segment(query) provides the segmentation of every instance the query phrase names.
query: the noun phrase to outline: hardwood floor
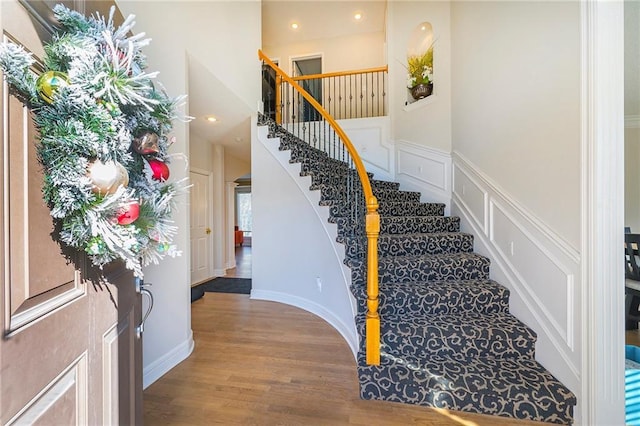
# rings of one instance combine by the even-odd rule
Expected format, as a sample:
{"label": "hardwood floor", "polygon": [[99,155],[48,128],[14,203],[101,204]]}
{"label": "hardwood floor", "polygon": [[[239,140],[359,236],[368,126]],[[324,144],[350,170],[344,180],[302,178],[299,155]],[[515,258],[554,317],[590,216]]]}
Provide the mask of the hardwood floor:
{"label": "hardwood floor", "polygon": [[273,302],[250,300],[248,295],[208,293],[192,304],[192,327],[196,344],[193,354],[144,391],[144,421],[146,425],[206,425],[213,424],[236,425],[422,425],[430,426],[470,425],[541,425],[536,422],[518,421],[498,417],[468,414],[380,401],[366,401],[359,398],[355,361],[347,344],[333,328],[314,315],[296,308]]}
{"label": "hardwood floor", "polygon": [[236,267],[226,271],[225,277],[246,278],[251,278],[251,263],[252,259],[251,250],[251,246],[236,246],[235,249],[235,257]]}
{"label": "hardwood floor", "polygon": [[625,333],[625,344],[629,345],[640,346],[640,330],[626,330]]}

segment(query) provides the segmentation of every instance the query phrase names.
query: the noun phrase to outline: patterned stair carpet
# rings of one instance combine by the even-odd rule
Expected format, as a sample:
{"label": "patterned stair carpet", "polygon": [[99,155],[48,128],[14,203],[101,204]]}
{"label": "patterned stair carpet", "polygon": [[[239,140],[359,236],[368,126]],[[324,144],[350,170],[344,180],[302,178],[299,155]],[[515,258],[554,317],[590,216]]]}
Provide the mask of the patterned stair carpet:
{"label": "patterned stair carpet", "polygon": [[339,241],[345,245],[345,262],[352,270],[351,290],[358,303],[358,313],[355,319],[360,341],[358,373],[362,398],[392,401],[470,412],[571,425],[576,397],[535,359],[536,333],[509,312],[509,290],[489,278],[490,260],[473,252],[473,235],[460,232],[460,218],[444,216],[444,204],[420,203],[420,193],[400,191],[398,183],[372,180],[372,188],[380,206],[379,270],[381,333],[381,366],[370,366],[365,363],[366,265],[366,241],[361,228],[351,220],[346,202],[349,187],[356,191],[347,166],[285,131],[282,127],[263,119],[262,124],[269,125],[269,136],[280,138],[280,150],[291,151],[290,163],[301,163],[301,174],[312,178],[311,190],[321,190],[321,204],[330,207],[330,222],[336,223]]}

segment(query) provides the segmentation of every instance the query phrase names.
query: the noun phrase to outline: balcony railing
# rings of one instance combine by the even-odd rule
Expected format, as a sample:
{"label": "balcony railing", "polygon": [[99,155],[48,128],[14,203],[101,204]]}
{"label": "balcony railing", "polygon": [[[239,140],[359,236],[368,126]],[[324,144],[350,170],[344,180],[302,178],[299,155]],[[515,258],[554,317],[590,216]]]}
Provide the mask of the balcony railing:
{"label": "balcony railing", "polygon": [[[386,116],[386,93],[388,66],[369,69],[290,77],[306,91],[336,120],[345,119]],[[318,117],[313,115],[315,110],[310,108],[308,102],[304,100],[299,104],[295,102],[295,92],[288,90],[283,90],[273,70],[267,66],[263,66],[263,97],[265,114],[279,123],[295,121],[315,121]]]}

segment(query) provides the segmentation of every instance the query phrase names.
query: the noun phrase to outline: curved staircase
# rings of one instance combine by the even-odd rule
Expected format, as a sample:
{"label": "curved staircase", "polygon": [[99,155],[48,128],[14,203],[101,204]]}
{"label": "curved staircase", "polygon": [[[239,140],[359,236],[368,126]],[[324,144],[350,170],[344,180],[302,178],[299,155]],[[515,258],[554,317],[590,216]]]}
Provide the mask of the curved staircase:
{"label": "curved staircase", "polygon": [[536,333],[509,312],[509,290],[490,278],[490,259],[473,252],[473,235],[460,232],[460,218],[444,216],[444,204],[420,202],[420,193],[401,191],[398,183],[372,180],[371,185],[380,205],[379,270],[379,312],[381,319],[381,365],[367,365],[365,359],[366,269],[366,239],[360,226],[350,218],[351,207],[346,204],[350,170],[347,164],[331,158],[324,152],[309,145],[273,122],[261,117],[261,123],[269,126],[269,136],[280,138],[280,150],[291,151],[290,163],[301,163],[301,174],[312,178],[311,190],[321,190],[321,204],[330,207],[330,221],[338,227],[338,241],[345,246],[345,264],[350,267],[352,278],[351,289],[359,307],[355,322],[361,340],[357,363],[361,397],[485,414],[571,425],[576,397],[535,359]]}

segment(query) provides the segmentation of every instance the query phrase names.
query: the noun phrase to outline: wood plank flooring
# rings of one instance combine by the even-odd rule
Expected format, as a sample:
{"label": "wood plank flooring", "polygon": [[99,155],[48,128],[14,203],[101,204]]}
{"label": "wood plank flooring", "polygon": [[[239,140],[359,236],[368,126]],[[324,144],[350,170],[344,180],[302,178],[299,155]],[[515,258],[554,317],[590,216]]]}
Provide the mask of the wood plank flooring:
{"label": "wood plank flooring", "polygon": [[228,269],[226,272],[225,277],[246,278],[251,278],[252,259],[251,250],[251,246],[245,246],[235,246],[235,260],[236,264],[235,268]]}
{"label": "wood plank flooring", "polygon": [[321,319],[303,310],[273,302],[250,300],[248,295],[208,293],[192,305],[192,327],[196,344],[193,354],[144,391],[144,421],[146,425],[317,425],[419,425],[432,426],[537,425],[541,423],[439,410],[381,401],[366,401],[359,398],[355,361],[347,344],[335,330]]}

